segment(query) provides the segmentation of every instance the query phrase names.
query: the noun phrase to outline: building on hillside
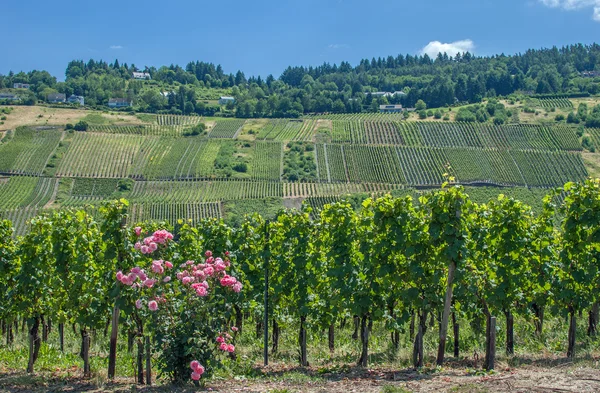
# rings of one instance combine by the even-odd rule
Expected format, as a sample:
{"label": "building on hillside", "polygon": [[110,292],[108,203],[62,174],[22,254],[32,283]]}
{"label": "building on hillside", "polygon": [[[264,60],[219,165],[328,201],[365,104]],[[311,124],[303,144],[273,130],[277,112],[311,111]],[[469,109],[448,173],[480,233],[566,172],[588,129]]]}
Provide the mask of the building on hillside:
{"label": "building on hillside", "polygon": [[380,105],[379,108],[381,113],[399,113],[403,111],[403,109],[402,105]]}
{"label": "building on hillside", "polygon": [[233,97],[227,96],[221,96],[218,102],[221,105],[225,105],[229,103],[235,103],[235,99]]}
{"label": "building on hillside", "polygon": [[108,102],[108,106],[111,108],[118,108],[129,107],[133,104],[132,103],[131,101],[125,98],[110,98]]}
{"label": "building on hillside", "polygon": [[384,97],[403,96],[407,94],[402,91],[397,91],[393,92],[367,92],[363,94],[367,95],[371,94],[372,97],[376,98],[380,97]]}
{"label": "building on hillside", "polygon": [[8,93],[0,92],[0,100],[18,100],[21,98],[15,94],[11,93]]}
{"label": "building on hillside", "polygon": [[51,103],[65,103],[66,101],[66,94],[60,93],[50,93],[52,94],[48,94],[47,99],[48,102]]}
{"label": "building on hillside", "polygon": [[68,102],[71,103],[79,103],[79,105],[84,106],[84,97],[82,96],[72,95],[68,98]]}
{"label": "building on hillside", "polygon": [[30,84],[20,83],[14,83],[13,88],[18,89],[28,89],[30,88]]}
{"label": "building on hillside", "polygon": [[151,80],[151,77],[149,73],[143,72],[134,72],[132,73],[133,79],[144,80]]}
{"label": "building on hillside", "polygon": [[593,78],[591,77],[596,77],[600,76],[600,71],[584,71],[580,73],[581,76],[586,77]]}
{"label": "building on hillside", "polygon": [[389,93],[383,92],[366,92],[365,95],[366,96],[370,94],[371,94],[372,97],[380,97],[387,96],[385,95]]}

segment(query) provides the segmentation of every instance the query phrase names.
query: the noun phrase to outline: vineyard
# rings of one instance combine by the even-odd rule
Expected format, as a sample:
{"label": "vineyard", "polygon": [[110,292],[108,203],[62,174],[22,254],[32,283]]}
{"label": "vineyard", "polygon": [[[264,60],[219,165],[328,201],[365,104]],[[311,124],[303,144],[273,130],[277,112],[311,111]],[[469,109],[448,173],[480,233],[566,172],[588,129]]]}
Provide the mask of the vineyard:
{"label": "vineyard", "polygon": [[573,108],[573,104],[568,98],[564,97],[556,97],[552,98],[529,98],[533,105],[539,106],[543,108],[554,108],[569,109]]}
{"label": "vineyard", "polygon": [[46,129],[38,130],[30,128],[18,128],[16,131],[7,133],[0,143],[0,173],[11,174],[41,175],[51,154],[55,151],[62,137],[62,131],[54,129]]}
{"label": "vineyard", "polygon": [[[544,125],[522,124],[501,125],[473,123],[404,121],[398,114],[348,114],[290,119],[264,119],[248,124],[248,129],[238,138],[246,121],[242,119],[163,115],[139,117],[146,125],[90,125],[87,132],[64,131],[56,128],[21,128],[7,133],[0,143],[0,173],[9,176],[0,183],[0,209],[18,214],[18,209],[28,209],[24,217],[43,208],[74,207],[100,203],[111,198],[126,197],[138,206],[138,217],[156,218],[172,217],[179,212],[194,220],[207,217],[222,217],[248,210],[259,199],[274,198],[264,208],[273,214],[275,203],[283,207],[285,200],[297,200],[293,206],[298,206],[304,198],[315,207],[345,195],[379,195],[383,192],[440,186],[447,174],[463,184],[540,188],[552,188],[570,181],[580,181],[589,176],[581,155],[583,149],[577,129],[566,125]],[[208,134],[190,135],[185,132],[201,122],[209,122]],[[590,128],[586,134],[596,146],[600,146],[600,133]],[[182,205],[170,211],[164,204]],[[232,207],[236,203],[240,205],[240,211]],[[19,233],[23,234],[24,226],[19,226]]]}
{"label": "vineyard", "polygon": [[[598,265],[600,200],[600,180],[588,179],[550,191],[549,197],[522,188],[515,192],[538,201],[539,211],[510,196],[476,192],[473,199],[464,187],[447,184],[421,194],[409,189],[396,190],[393,195],[381,195],[383,188],[371,184],[362,189],[324,188],[320,192],[365,191],[372,198],[332,195],[308,196],[306,210],[280,211],[272,221],[254,213],[233,226],[212,218],[223,214],[220,202],[193,203],[112,201],[96,209],[54,211],[31,219],[31,232],[15,240],[11,235],[25,215],[4,214],[13,221],[0,221],[0,284],[3,354],[19,354],[9,364],[30,374],[41,370],[50,355],[59,358],[82,351],[68,363],[69,370],[78,361],[86,379],[103,369],[109,379],[123,376],[117,362],[132,362],[128,375],[139,384],[153,384],[158,374],[166,382],[181,384],[222,379],[231,358],[252,374],[262,354],[266,365],[273,358],[276,365],[328,368],[332,361],[364,370],[381,365],[414,369],[424,374],[430,368],[469,367],[467,378],[483,380],[507,368],[513,378],[515,362],[530,361],[530,355],[547,364],[584,364],[597,355],[598,311],[600,276]],[[109,193],[111,184],[75,179],[71,186],[77,194]],[[323,186],[315,184],[285,190],[286,194],[301,195]],[[91,349],[91,343],[111,349],[102,353]],[[382,349],[394,355],[381,358]]]}
{"label": "vineyard", "polygon": [[245,121],[237,119],[232,119],[228,120],[217,120],[216,124],[209,134],[209,138],[235,138],[238,134],[242,127]]}

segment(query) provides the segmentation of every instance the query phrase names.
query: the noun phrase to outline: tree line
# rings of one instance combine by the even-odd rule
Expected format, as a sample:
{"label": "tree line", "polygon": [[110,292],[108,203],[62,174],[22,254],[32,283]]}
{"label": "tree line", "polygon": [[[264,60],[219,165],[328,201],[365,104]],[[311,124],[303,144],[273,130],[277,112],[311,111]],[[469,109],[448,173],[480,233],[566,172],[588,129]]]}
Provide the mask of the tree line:
{"label": "tree line", "polygon": [[[543,94],[596,94],[600,92],[598,78],[585,77],[582,72],[597,70],[600,54],[600,44],[586,45],[579,44],[556,48],[533,50],[513,55],[477,56],[467,53],[450,56],[440,53],[435,59],[425,55],[401,55],[384,58],[363,59],[354,67],[347,62],[336,64],[325,63],[318,67],[290,66],[276,79],[273,75],[248,77],[241,71],[227,74],[220,65],[197,61],[183,66],[141,67],[115,62],[74,60],[67,65],[65,82],[59,82],[46,71],[18,72],[0,76],[0,88],[11,88],[14,83],[30,83],[38,99],[43,100],[52,92],[82,95],[89,106],[105,106],[109,98],[129,98],[135,103],[134,107],[141,111],[166,113],[212,115],[221,111],[241,117],[297,117],[306,113],[354,113],[377,110],[380,104],[398,104],[413,108],[420,99],[433,108],[462,103],[476,103],[487,97],[506,96],[516,92]],[[206,102],[206,91],[214,99],[221,95],[232,94],[237,101],[226,108]],[[152,81],[132,80],[133,71],[149,72]],[[379,97],[369,94],[375,92],[404,93]]]}

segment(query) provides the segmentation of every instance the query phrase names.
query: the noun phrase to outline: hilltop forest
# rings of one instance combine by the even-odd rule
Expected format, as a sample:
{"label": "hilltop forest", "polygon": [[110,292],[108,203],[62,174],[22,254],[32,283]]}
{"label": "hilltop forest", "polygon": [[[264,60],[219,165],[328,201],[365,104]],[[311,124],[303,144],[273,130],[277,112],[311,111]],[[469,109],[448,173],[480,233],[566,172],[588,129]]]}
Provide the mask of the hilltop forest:
{"label": "hilltop forest", "polygon": [[[238,116],[243,118],[258,117],[298,117],[307,113],[346,113],[375,112],[380,104],[401,104],[406,107],[413,107],[421,99],[431,108],[467,103],[476,103],[487,97],[506,96],[516,92],[543,95],[584,95],[600,93],[600,77],[584,72],[600,70],[600,44],[578,45],[529,51],[521,54],[482,57],[467,53],[450,56],[440,53],[435,59],[425,55],[399,55],[395,57],[364,59],[354,67],[347,62],[332,65],[327,63],[316,67],[290,66],[277,78],[271,75],[263,79],[259,76],[248,77],[241,71],[226,73],[220,65],[198,61],[189,63],[185,66],[139,67],[133,64],[90,60],[86,63],[81,60],[70,61],[66,69],[64,82],[60,82],[48,72],[38,70],[0,75],[0,89],[11,89],[15,83],[31,83],[27,103],[35,103],[35,99],[44,100],[48,94],[57,92],[84,96],[87,106],[94,108],[104,107],[110,98],[129,98],[134,102],[132,110],[163,114],[186,114]],[[216,100],[222,95],[232,95],[236,101],[225,106],[217,105]],[[133,80],[132,74],[135,70],[150,73],[151,80]],[[405,93],[384,97],[376,97],[367,93],[376,91]]]}

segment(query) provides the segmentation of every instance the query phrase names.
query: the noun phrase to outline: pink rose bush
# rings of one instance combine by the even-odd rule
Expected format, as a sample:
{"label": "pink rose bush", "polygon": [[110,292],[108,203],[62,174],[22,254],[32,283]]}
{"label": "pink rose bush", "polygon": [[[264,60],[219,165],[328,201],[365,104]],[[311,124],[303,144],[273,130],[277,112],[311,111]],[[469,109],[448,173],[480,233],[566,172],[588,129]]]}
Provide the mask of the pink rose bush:
{"label": "pink rose bush", "polygon": [[[138,253],[137,259],[138,265],[126,271],[116,271],[116,280],[131,301],[131,312],[137,314],[136,321],[146,321],[143,331],[152,336],[157,350],[165,354],[169,361],[161,362],[163,371],[177,379],[186,374],[194,381],[199,381],[205,372],[211,373],[215,366],[219,364],[216,358],[219,353],[231,356],[235,351],[234,338],[225,331],[211,330],[218,326],[227,327],[227,309],[231,307],[227,304],[243,289],[242,283],[230,272],[231,266],[228,252],[224,253],[224,258],[213,256],[212,251],[205,251],[203,260],[188,260],[178,261],[177,245],[172,234],[165,230],[157,230],[145,238],[141,227],[135,227],[132,234],[138,239],[133,247]],[[198,342],[214,342],[208,348],[202,347],[195,352],[188,347],[195,341],[194,336],[206,337]],[[237,332],[237,327],[232,327],[231,332]],[[183,369],[189,370],[184,374]],[[169,324],[163,323],[167,319]]]}

